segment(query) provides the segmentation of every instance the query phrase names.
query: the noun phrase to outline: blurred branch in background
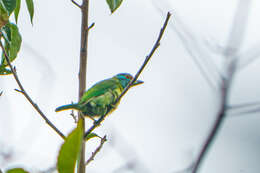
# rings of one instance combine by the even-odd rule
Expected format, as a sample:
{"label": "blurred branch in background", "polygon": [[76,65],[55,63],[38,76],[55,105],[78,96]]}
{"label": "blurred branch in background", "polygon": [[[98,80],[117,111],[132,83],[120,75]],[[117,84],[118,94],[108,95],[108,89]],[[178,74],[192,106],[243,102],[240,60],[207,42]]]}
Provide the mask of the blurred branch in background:
{"label": "blurred branch in background", "polygon": [[7,165],[14,157],[14,151],[9,147],[5,144],[1,142],[0,143],[0,167],[4,167],[6,163]]}
{"label": "blurred branch in background", "polygon": [[[43,68],[41,67],[45,68],[44,73],[43,75],[45,80],[46,80],[46,72],[48,72],[50,76],[48,76],[48,78],[53,77],[55,74],[54,70],[51,66],[48,61],[49,60],[47,59],[52,57],[48,57],[48,58],[43,55],[38,51],[29,43],[28,44],[25,40],[22,45],[25,52],[26,50],[28,54],[31,54],[39,65],[38,64],[37,68]],[[49,86],[49,83],[48,84]]]}
{"label": "blurred branch in background", "polygon": [[230,32],[226,48],[226,53],[224,66],[225,74],[221,86],[221,101],[219,111],[217,115],[216,119],[206,139],[197,158],[194,163],[194,166],[191,173],[195,173],[199,170],[200,166],[217,135],[219,131],[221,126],[223,123],[226,116],[226,107],[228,100],[230,90],[234,75],[236,71],[237,63],[238,59],[237,58],[237,53],[241,46],[244,40],[245,31],[247,26],[248,17],[250,9],[250,5],[251,1],[249,0],[248,1],[240,0],[238,3],[233,22]]}
{"label": "blurred branch in background", "polygon": [[[227,46],[223,47],[216,44],[208,43],[210,44],[203,44],[181,21],[175,13],[175,18],[174,23],[170,23],[170,27],[175,31],[183,43],[186,49],[193,59],[193,60],[198,67],[202,76],[205,78],[209,85],[217,91],[220,89],[220,97],[221,101],[219,111],[216,117],[216,119],[200,152],[199,153],[198,157],[192,165],[192,172],[195,173],[197,172],[202,162],[205,157],[207,152],[212,144],[226,116],[227,111],[231,111],[238,110],[238,114],[252,113],[260,111],[260,107],[252,109],[253,106],[259,106],[260,103],[255,102],[238,105],[227,106],[227,102],[229,95],[230,88],[235,74],[238,70],[241,70],[256,60],[256,59],[260,54],[259,47],[260,49],[260,45],[258,42],[256,45],[244,52],[240,53],[240,48],[244,40],[245,31],[247,26],[248,18],[250,9],[251,1],[247,1],[239,0],[236,11],[235,11],[233,23],[231,28],[227,42]],[[224,58],[223,70],[220,71],[214,63],[210,58],[212,54],[217,54]],[[162,11],[155,4],[155,8],[161,13]],[[208,50],[202,48],[206,45],[208,46]],[[153,0],[152,0],[153,4],[157,3]],[[247,111],[242,109],[251,109]],[[211,51],[210,52],[206,54],[206,51]],[[183,171],[189,171],[188,167],[188,169]]]}
{"label": "blurred branch in background", "polygon": [[[191,57],[196,66],[198,67],[199,71],[211,88],[215,91],[217,91],[223,76],[221,72],[218,68],[214,62],[211,57],[211,53],[206,52],[208,51],[208,50],[203,41],[203,40],[196,37],[189,27],[188,27],[183,23],[175,12],[174,13],[175,19],[174,21],[169,23],[170,29],[171,27],[180,39],[183,44],[184,47],[187,51]],[[151,0],[152,3],[155,8],[158,12],[162,14],[164,12],[158,8],[157,1],[153,0]]]}
{"label": "blurred branch in background", "polygon": [[241,70],[248,66],[254,62],[259,58],[260,54],[260,42],[259,42],[247,50],[238,54],[239,61],[238,64],[238,70]]}
{"label": "blurred branch in background", "polygon": [[234,105],[230,105],[226,106],[226,112],[227,110],[229,114],[230,113],[231,116],[243,115],[249,113],[255,113],[260,111],[260,101],[254,101],[256,102],[244,103]]}
{"label": "blurred branch in background", "polygon": [[176,171],[171,172],[173,173],[190,173],[192,171],[193,165],[194,164],[190,164],[187,168],[185,168],[182,170]]}
{"label": "blurred branch in background", "polygon": [[174,23],[170,23],[170,27],[173,29],[180,39],[182,41],[183,45],[191,57],[193,61],[198,68],[201,74],[205,79],[209,85],[210,87],[216,91],[218,90],[218,87],[223,77],[223,75],[218,68],[212,59],[210,53],[208,53],[204,44],[202,41],[195,37],[195,34],[192,33],[185,24],[181,22],[181,21],[176,14],[175,18],[175,22]]}
{"label": "blurred branch in background", "polygon": [[138,155],[135,150],[127,141],[119,132],[118,130],[113,127],[110,130],[111,136],[109,142],[107,143],[111,145],[110,146],[114,148],[123,159],[126,160],[126,163],[121,166],[113,171],[111,172],[114,173],[121,173],[124,171],[130,170],[136,173],[149,173],[151,172],[148,168],[138,156]]}

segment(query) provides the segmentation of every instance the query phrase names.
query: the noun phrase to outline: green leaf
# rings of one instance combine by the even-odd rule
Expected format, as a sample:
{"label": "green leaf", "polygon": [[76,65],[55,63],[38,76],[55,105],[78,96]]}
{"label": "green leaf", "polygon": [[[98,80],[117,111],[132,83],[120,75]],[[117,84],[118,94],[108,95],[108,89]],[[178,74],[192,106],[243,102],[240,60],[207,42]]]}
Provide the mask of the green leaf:
{"label": "green leaf", "polygon": [[34,5],[33,0],[26,0],[26,3],[28,11],[30,15],[30,19],[32,24],[33,24],[34,8]]}
{"label": "green leaf", "polygon": [[5,25],[5,27],[4,25],[2,29],[1,29],[3,36],[6,42],[7,41],[10,45],[11,39],[11,30],[9,26]]}
{"label": "green leaf", "polygon": [[[7,23],[2,29],[2,32],[5,40],[4,44],[5,50],[6,52],[9,57],[11,63],[16,58],[21,46],[21,43],[22,39],[18,29],[17,25],[11,23]],[[2,65],[7,66],[7,63],[3,52],[2,54]]]}
{"label": "green leaf", "polygon": [[[2,51],[2,53],[1,66],[5,68],[8,64],[5,57],[4,51]],[[4,41],[4,48],[9,58],[9,56],[10,45],[5,39]]]}
{"label": "green leaf", "polygon": [[15,24],[11,24],[10,22],[11,36],[10,52],[10,58],[9,56],[11,62],[17,57],[17,53],[19,52],[21,45],[22,39],[17,26]]}
{"label": "green leaf", "polygon": [[8,12],[6,10],[3,6],[1,2],[1,0],[0,1],[0,29],[8,22],[9,18]]}
{"label": "green leaf", "polygon": [[87,141],[92,138],[96,137],[100,138],[102,138],[95,133],[91,133],[84,139]]}
{"label": "green leaf", "polygon": [[18,20],[19,12],[20,12],[20,8],[21,0],[17,0],[16,5],[16,7],[14,11],[16,24],[17,24]]}
{"label": "green leaf", "polygon": [[8,75],[12,74],[11,70],[7,69],[4,67],[0,67],[0,75]]}
{"label": "green leaf", "polygon": [[30,173],[21,168],[12,168],[14,169],[10,169],[5,172],[7,173]]}
{"label": "green leaf", "polygon": [[75,165],[81,151],[81,146],[83,138],[83,121],[81,118],[78,123],[78,126],[69,134],[64,143],[61,147],[59,153],[57,164],[58,172],[61,173],[74,173]]}
{"label": "green leaf", "polygon": [[13,12],[16,7],[16,0],[0,0],[1,2],[1,3],[7,11],[9,15],[10,16],[12,12]]}
{"label": "green leaf", "polygon": [[107,3],[110,9],[111,13],[113,13],[121,4],[123,0],[106,0]]}

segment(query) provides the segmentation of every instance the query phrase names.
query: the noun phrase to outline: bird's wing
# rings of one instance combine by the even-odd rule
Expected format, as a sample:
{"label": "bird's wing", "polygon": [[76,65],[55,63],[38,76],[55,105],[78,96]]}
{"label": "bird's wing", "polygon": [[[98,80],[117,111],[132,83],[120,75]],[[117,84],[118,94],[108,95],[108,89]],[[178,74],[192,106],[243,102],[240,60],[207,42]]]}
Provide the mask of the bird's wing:
{"label": "bird's wing", "polygon": [[80,104],[89,102],[92,98],[99,96],[105,93],[109,90],[113,90],[117,88],[121,88],[119,89],[123,90],[122,86],[120,84],[116,79],[111,78],[99,82],[94,85],[84,93],[79,103]]}

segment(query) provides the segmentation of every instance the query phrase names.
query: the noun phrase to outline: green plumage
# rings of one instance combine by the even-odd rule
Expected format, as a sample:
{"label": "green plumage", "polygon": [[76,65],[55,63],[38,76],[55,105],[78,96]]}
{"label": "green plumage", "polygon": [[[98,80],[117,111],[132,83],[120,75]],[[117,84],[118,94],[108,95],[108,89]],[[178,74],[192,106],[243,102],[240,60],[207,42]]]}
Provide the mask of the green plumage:
{"label": "green plumage", "polygon": [[[115,103],[117,99],[127,85],[131,80],[133,78],[130,74],[126,73],[120,73],[113,77],[99,82],[94,85],[84,93],[82,97],[78,103],[74,104],[70,104],[58,107],[55,111],[57,112],[70,109],[75,109],[80,111],[86,116],[93,117],[97,117],[110,113],[115,109],[118,104]],[[134,86],[143,83],[143,82],[138,80],[131,86]]]}

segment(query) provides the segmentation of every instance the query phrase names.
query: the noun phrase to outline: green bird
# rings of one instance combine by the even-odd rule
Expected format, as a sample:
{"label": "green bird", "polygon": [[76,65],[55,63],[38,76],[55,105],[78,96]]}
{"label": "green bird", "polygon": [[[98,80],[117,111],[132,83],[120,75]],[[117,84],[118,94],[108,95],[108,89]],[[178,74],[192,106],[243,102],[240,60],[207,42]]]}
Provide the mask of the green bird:
{"label": "green bird", "polygon": [[[117,104],[116,101],[117,99],[124,89],[133,78],[134,77],[130,74],[126,73],[120,73],[109,79],[102,80],[94,85],[84,93],[79,102],[74,104],[74,103],[58,107],[55,111],[57,112],[65,110],[73,109],[81,111],[84,115],[94,120],[95,117],[99,117],[107,114],[113,112],[111,111],[115,110],[119,102]],[[131,87],[134,86],[144,83],[142,82],[144,81],[138,80],[132,84]]]}

